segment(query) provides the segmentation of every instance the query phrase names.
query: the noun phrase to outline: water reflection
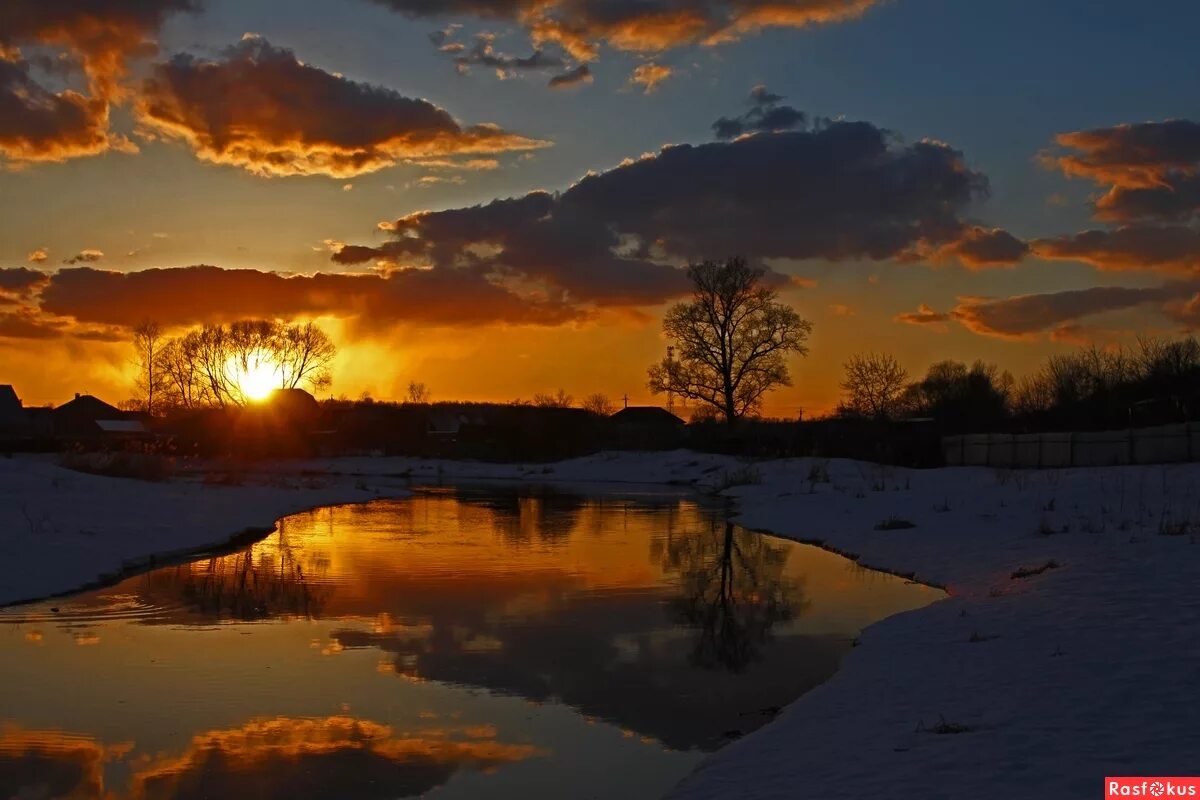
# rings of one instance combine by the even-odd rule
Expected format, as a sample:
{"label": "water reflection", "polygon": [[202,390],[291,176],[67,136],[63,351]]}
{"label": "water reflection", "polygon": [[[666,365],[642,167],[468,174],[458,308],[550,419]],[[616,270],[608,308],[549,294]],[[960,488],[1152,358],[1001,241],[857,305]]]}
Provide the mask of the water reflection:
{"label": "water reflection", "polygon": [[148,573],[138,586],[136,596],[141,603],[151,606],[181,604],[199,616],[222,620],[254,621],[276,617],[319,617],[332,588],[327,584],[310,581],[305,573],[305,565],[297,556],[303,545],[293,545],[286,534],[275,537],[277,546],[256,548],[231,555],[216,557]]}
{"label": "water reflection", "polygon": [[654,796],[683,776],[703,752],[768,721],[760,710],[780,707],[831,675],[859,629],[883,616],[934,601],[940,593],[886,576],[857,572],[835,555],[741,530],[725,521],[725,509],[685,495],[586,495],[492,488],[427,491],[410,500],[328,509],[286,519],[277,533],[243,550],[161,569],[67,601],[0,612],[0,684],[23,690],[0,698],[0,720],[9,725],[0,741],[0,796],[132,797],[321,796],[387,797],[412,795],[526,797],[557,785],[563,795],[583,779],[602,795]]}
{"label": "water reflection", "polygon": [[787,546],[761,535],[737,530],[732,523],[725,522],[723,531],[671,539],[664,549],[665,568],[680,575],[680,594],[673,602],[679,621],[698,630],[691,654],[692,663],[709,668],[724,668],[739,674],[761,656],[761,647],[770,640],[772,628],[778,623],[791,620],[805,609],[800,579],[787,576],[784,571],[789,555]]}
{"label": "water reflection", "polygon": [[184,755],[155,759],[134,771],[129,797],[139,800],[201,800],[205,798],[251,797],[266,800],[294,800],[298,798],[350,798],[370,800],[421,795],[444,784],[460,769],[488,770],[539,755],[538,749],[527,745],[506,745],[492,740],[496,732],[487,728],[463,731],[428,730],[398,735],[388,726],[347,717],[332,717],[319,720],[278,718],[253,721],[237,729],[207,732],[195,737]]}

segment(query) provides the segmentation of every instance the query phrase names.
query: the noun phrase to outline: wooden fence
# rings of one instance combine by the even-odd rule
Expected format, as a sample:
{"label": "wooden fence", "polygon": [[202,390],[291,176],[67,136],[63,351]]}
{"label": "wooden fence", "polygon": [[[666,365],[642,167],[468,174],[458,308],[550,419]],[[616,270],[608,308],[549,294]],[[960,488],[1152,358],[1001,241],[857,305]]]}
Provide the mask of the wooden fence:
{"label": "wooden fence", "polygon": [[942,441],[943,457],[947,466],[983,466],[1013,468],[1055,468],[1170,463],[1200,460],[1200,422],[1164,426],[1097,432],[1018,434],[981,434],[945,437]]}

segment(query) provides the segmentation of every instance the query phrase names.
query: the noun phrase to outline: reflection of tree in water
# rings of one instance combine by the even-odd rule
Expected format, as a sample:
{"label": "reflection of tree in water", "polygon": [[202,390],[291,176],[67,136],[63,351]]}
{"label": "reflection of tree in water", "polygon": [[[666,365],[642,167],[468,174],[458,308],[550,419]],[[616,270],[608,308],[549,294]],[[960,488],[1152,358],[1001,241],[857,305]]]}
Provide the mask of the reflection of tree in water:
{"label": "reflection of tree in water", "polygon": [[154,571],[145,576],[142,593],[149,602],[166,605],[171,601],[181,603],[203,616],[220,619],[255,620],[284,616],[297,617],[318,617],[329,598],[330,588],[328,584],[312,582],[299,558],[304,548],[289,544],[285,533],[280,532],[268,540],[270,546],[257,546],[232,554]]}
{"label": "reflection of tree in water", "polygon": [[787,545],[773,545],[768,537],[738,529],[726,521],[723,531],[716,526],[706,533],[667,539],[663,551],[664,570],[679,575],[681,594],[672,604],[678,621],[698,630],[691,659],[698,666],[740,672],[759,657],[761,646],[770,639],[771,629],[777,623],[791,620],[807,606],[800,582],[785,576],[784,571],[789,553]]}

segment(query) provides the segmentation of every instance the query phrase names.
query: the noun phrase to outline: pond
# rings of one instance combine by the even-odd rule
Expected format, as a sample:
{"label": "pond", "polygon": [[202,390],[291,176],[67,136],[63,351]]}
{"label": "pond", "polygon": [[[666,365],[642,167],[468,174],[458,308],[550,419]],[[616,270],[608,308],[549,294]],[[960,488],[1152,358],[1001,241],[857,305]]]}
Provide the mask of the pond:
{"label": "pond", "polygon": [[712,750],[769,722],[779,709],[832,675],[860,629],[883,617],[937,601],[941,591],[868,570],[820,549],[743,530],[726,522],[727,508],[689,494],[593,493],[493,486],[421,489],[411,498],[324,509],[283,519],[276,533],[251,546],[138,575],[109,588],[0,612],[0,798],[440,798],[620,797],[624,800],[661,796]]}

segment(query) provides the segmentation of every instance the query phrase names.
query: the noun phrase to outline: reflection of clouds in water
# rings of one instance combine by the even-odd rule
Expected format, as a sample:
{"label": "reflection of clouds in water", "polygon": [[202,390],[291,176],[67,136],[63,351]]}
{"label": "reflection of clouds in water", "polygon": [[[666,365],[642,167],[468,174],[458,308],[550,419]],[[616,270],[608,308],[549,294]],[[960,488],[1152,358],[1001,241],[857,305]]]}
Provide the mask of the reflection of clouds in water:
{"label": "reflection of clouds in water", "polygon": [[5,723],[0,725],[0,795],[21,800],[39,798],[58,798],[62,800],[98,800],[105,796],[104,762],[124,756],[132,748],[132,744],[105,746],[89,737],[54,731],[32,731]]}
{"label": "reflection of clouds in water", "polygon": [[265,799],[307,797],[390,798],[423,794],[445,783],[460,769],[489,770],[545,754],[530,745],[507,745],[496,741],[494,728],[434,728],[408,733],[397,733],[389,726],[343,716],[320,719],[273,718],[252,721],[238,729],[207,732],[194,737],[188,750],[180,756],[159,758],[135,769],[130,796],[136,800],[184,800],[188,798],[245,796]]}
{"label": "reflection of clouds in water", "polygon": [[324,719],[276,718],[253,720],[240,728],[197,734],[183,755],[131,756],[133,743],[105,747],[90,737],[60,732],[29,731],[10,725],[0,725],[0,795],[19,799],[100,800],[117,796],[105,788],[104,764],[111,761],[124,760],[132,772],[128,794],[131,800],[186,800],[203,798],[254,797],[269,800],[302,797],[339,798],[392,798],[422,794],[442,785],[461,769],[486,771],[547,754],[533,746],[503,744],[494,725],[431,727],[411,732],[396,732],[389,726],[341,715]]}

